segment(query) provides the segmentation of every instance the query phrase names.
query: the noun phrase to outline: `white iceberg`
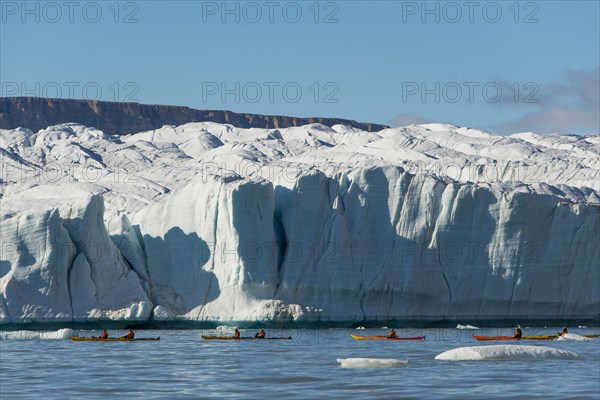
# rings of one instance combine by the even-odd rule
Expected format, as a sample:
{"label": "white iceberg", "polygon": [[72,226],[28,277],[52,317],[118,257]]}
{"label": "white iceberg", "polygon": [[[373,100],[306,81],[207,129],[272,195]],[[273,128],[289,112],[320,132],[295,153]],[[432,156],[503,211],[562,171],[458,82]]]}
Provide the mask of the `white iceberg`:
{"label": "white iceberg", "polygon": [[594,339],[590,338],[589,338],[585,336],[572,333],[567,333],[558,337],[556,340],[561,341],[590,341]]}
{"label": "white iceberg", "polygon": [[28,330],[14,331],[0,332],[0,340],[51,340],[68,339],[72,336],[79,336],[77,332],[71,329],[66,328],[55,331],[26,331]]}
{"label": "white iceberg", "polygon": [[581,356],[573,352],[565,350],[542,346],[520,345],[489,345],[485,346],[462,347],[450,350],[437,355],[435,360],[458,361],[474,361],[497,360],[534,360],[557,359],[579,359]]}
{"label": "white iceberg", "polygon": [[458,324],[456,328],[456,329],[463,330],[478,330],[479,328],[475,326],[471,325],[466,325]]}
{"label": "white iceberg", "polygon": [[336,361],[340,364],[341,368],[385,368],[396,367],[408,364],[408,360],[391,359],[377,358],[338,358]]}

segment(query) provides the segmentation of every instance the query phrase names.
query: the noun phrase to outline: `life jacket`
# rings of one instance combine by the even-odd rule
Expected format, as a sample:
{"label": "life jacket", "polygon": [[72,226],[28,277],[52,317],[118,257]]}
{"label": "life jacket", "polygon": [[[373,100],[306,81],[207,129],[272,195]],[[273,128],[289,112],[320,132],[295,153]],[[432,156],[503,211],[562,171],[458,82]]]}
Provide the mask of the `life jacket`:
{"label": "life jacket", "polygon": [[522,331],[519,329],[517,329],[514,334],[513,336],[516,338],[521,338],[522,336]]}

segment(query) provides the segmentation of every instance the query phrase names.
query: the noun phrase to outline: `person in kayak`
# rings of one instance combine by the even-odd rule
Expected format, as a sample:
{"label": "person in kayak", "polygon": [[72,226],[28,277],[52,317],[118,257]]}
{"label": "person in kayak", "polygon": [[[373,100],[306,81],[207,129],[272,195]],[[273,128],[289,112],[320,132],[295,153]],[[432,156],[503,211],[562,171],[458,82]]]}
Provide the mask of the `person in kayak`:
{"label": "person in kayak", "polygon": [[558,334],[561,336],[562,336],[568,333],[568,331],[566,327],[563,327],[563,330]]}
{"label": "person in kayak", "polygon": [[265,330],[261,329],[256,333],[255,338],[265,338],[266,336]]}
{"label": "person in kayak", "polygon": [[235,339],[239,339],[241,336],[239,330],[236,328],[234,332],[234,337]]}
{"label": "person in kayak", "polygon": [[388,338],[397,338],[397,335],[394,328],[392,328],[388,334],[385,336]]}
{"label": "person in kayak", "polygon": [[104,329],[99,337],[101,339],[108,339],[109,337],[108,333],[106,329]]}
{"label": "person in kayak", "polygon": [[522,338],[522,331],[520,325],[517,325],[516,329],[515,327],[515,333],[514,331],[513,337],[518,339]]}
{"label": "person in kayak", "polygon": [[127,339],[134,339],[135,334],[134,333],[132,329],[129,329],[129,332],[125,335],[120,338]]}

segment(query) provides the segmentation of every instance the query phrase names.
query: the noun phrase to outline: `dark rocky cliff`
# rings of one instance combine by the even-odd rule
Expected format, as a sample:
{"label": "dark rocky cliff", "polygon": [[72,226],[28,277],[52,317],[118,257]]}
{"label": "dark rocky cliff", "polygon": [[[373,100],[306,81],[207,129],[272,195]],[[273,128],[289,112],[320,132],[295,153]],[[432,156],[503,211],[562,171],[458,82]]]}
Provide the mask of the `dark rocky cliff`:
{"label": "dark rocky cliff", "polygon": [[383,125],[333,118],[302,118],[285,116],[250,114],[243,114],[220,110],[198,110],[187,107],[99,101],[21,97],[0,97],[0,128],[9,129],[24,127],[35,132],[46,127],[62,123],[73,122],[96,128],[110,134],[125,134],[160,128],[164,125],[179,125],[191,122],[202,122],[206,121],[229,124],[242,128],[283,128],[293,126],[299,126],[311,123],[319,123],[329,126],[342,124],[368,131],[377,131],[387,127]]}

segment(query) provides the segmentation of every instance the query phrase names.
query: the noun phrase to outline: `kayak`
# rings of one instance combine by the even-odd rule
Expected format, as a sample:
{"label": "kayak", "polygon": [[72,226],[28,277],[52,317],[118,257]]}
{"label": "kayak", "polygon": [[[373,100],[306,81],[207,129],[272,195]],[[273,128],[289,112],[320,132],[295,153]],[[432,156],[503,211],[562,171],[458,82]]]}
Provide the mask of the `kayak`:
{"label": "kayak", "polygon": [[278,337],[262,338],[248,337],[244,337],[236,338],[232,336],[210,336],[202,335],[203,340],[291,340],[292,338],[291,336],[285,337]]}
{"label": "kayak", "polygon": [[363,336],[351,335],[353,339],[358,340],[425,340],[425,336],[409,337],[403,337],[389,338],[386,336],[381,335],[377,336]]}
{"label": "kayak", "polygon": [[582,335],[588,338],[596,338],[600,337],[600,334],[585,334],[587,335]]}
{"label": "kayak", "polygon": [[527,336],[523,336],[520,338],[516,338],[512,336],[481,336],[473,335],[473,338],[480,341],[486,341],[509,340],[551,340],[555,339],[559,336],[555,334],[553,335]]}
{"label": "kayak", "polygon": [[160,340],[160,337],[152,338],[137,338],[133,339],[119,338],[111,338],[103,339],[95,337],[78,337],[72,336],[71,335],[70,340],[77,341],[92,341],[109,342],[122,341],[126,342],[137,341],[155,341]]}

